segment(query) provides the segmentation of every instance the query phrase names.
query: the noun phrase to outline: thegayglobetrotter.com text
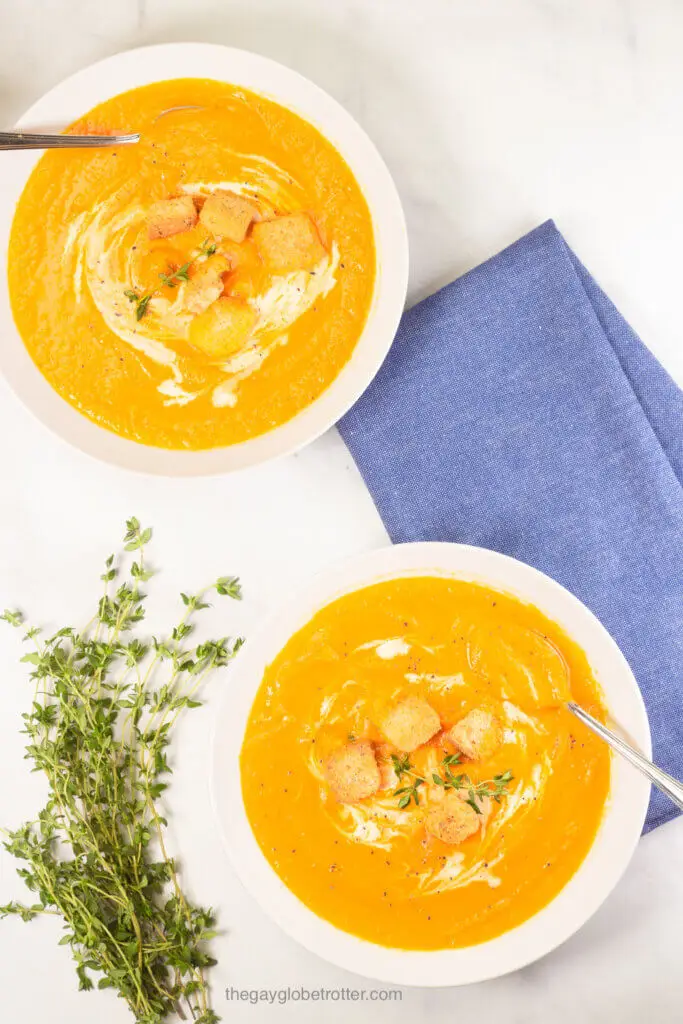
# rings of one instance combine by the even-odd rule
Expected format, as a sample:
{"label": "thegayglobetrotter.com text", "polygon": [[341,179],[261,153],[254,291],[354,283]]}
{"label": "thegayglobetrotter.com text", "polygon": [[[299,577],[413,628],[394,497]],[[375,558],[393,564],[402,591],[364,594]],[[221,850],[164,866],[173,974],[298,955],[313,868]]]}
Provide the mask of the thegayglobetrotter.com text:
{"label": "thegayglobetrotter.com text", "polygon": [[302,986],[289,986],[278,988],[253,988],[245,989],[229,986],[225,991],[226,1001],[245,1003],[255,1005],[264,1003],[272,1005],[284,1005],[290,1003],[325,1002],[401,1002],[403,994],[400,989],[373,989],[344,987],[318,988],[309,988]]}

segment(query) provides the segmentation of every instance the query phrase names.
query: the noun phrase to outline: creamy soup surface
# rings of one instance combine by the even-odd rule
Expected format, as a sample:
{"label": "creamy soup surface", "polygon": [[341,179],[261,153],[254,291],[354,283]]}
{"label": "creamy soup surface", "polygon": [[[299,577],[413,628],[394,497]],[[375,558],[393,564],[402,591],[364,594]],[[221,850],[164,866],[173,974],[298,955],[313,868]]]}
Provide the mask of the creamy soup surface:
{"label": "creamy soup surface", "polygon": [[320,611],[284,648],[267,670],[251,711],[241,754],[242,789],[248,818],[263,853],[287,886],[314,912],[347,932],[386,946],[422,950],[465,946],[489,940],[525,921],[557,895],[586,857],[599,827],[610,786],[610,750],[580,725],[562,705],[571,696],[600,719],[606,715],[600,692],[583,651],[537,608],[481,585],[439,577],[407,577],[383,582],[344,596]]}
{"label": "creamy soup surface", "polygon": [[9,285],[15,322],[33,360],[58,393],[92,420],[124,437],[164,448],[204,449],[247,440],[288,421],[322,394],[351,357],[369,314],[375,282],[375,251],[371,216],[359,186],[344,159],[313,125],[276,103],[241,88],[211,80],[183,79],[147,85],[106,101],[69,128],[72,133],[142,132],[140,144],[112,149],[48,152],[40,159],[18,203],[9,246]]}

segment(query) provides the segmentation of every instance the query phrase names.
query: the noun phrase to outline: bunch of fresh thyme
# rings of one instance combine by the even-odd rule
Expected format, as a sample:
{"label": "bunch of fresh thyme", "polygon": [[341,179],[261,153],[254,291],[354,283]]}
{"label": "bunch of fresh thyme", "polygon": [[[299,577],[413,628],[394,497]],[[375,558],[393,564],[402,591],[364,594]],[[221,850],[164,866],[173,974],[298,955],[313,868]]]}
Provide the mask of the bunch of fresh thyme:
{"label": "bunch of fresh thyme", "polygon": [[[144,549],[152,534],[134,518],[128,521],[124,550],[132,553],[128,579],[116,587],[113,582],[119,573],[112,555],[106,562],[103,594],[94,617],[82,633],[66,626],[44,641],[36,627],[26,629],[24,639],[36,648],[21,659],[31,664],[35,690],[31,710],[23,715],[28,757],[48,778],[48,799],[37,818],[6,834],[5,849],[25,863],[17,871],[37,900],[31,906],[12,902],[0,908],[0,915],[17,914],[27,921],[39,914],[58,914],[65,922],[61,943],[71,945],[81,990],[93,988],[95,974],[98,988],[113,988],[125,999],[139,1024],[159,1024],[174,1012],[199,1024],[214,1024],[220,1019],[209,1006],[205,969],[215,963],[204,946],[214,936],[212,911],[192,905],[181,889],[173,859],[167,853],[164,836],[165,821],[158,804],[170,772],[166,751],[175,721],[182,710],[199,706],[196,694],[208,674],[231,661],[242,641],[223,638],[191,646],[187,641],[193,629],[192,614],[206,607],[205,591],[193,596],[182,595],[186,612],[168,637],[145,642],[130,635],[144,617],[143,583],[153,575],[144,560]],[[209,588],[239,600],[241,587],[234,577],[224,577]],[[2,617],[17,628],[24,624],[20,612],[6,611]]]}
{"label": "bunch of fresh thyme", "polygon": [[[493,779],[476,783],[472,781],[467,773],[454,774],[453,768],[461,763],[461,757],[458,753],[447,755],[441,760],[442,774],[433,771],[432,780],[434,784],[445,789],[467,790],[467,798],[464,802],[471,806],[478,815],[482,813],[481,805],[487,797],[499,803],[503,796],[507,794],[507,787],[514,777],[510,771],[495,775]],[[419,807],[419,788],[426,783],[425,778],[415,773],[408,754],[398,755],[392,754],[391,758],[393,769],[398,781],[408,780],[406,784],[395,789],[393,794],[398,797],[398,808],[405,809],[413,802]]]}

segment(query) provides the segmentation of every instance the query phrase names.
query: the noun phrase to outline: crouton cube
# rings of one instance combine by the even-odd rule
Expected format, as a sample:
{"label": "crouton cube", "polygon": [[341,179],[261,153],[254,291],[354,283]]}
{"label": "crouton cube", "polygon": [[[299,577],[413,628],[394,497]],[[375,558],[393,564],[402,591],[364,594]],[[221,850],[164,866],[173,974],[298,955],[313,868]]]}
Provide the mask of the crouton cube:
{"label": "crouton cube", "polygon": [[245,238],[250,225],[259,214],[258,207],[252,202],[239,195],[227,191],[213,194],[207,197],[202,207],[199,220],[216,238],[225,238],[234,242],[241,243]]}
{"label": "crouton cube", "polygon": [[314,223],[306,213],[295,213],[257,224],[253,228],[252,236],[257,245],[261,257],[269,270],[279,273],[311,269],[325,256],[326,252]]}
{"label": "crouton cube", "polygon": [[190,195],[157,201],[151,205],[147,218],[148,236],[150,240],[168,237],[191,229],[197,222],[197,212],[193,201]]}
{"label": "crouton cube", "polygon": [[380,773],[380,790],[384,791],[391,789],[395,789],[398,785],[397,777],[392,762],[382,762],[379,767]]}
{"label": "crouton cube", "polygon": [[394,789],[399,785],[391,756],[389,752],[392,749],[390,745],[381,745],[376,751],[380,776],[380,791]]}
{"label": "crouton cube", "polygon": [[481,761],[490,759],[502,744],[503,738],[501,724],[494,714],[485,708],[480,707],[472,710],[451,729],[448,735],[457,748],[469,759]]}
{"label": "crouton cube", "polygon": [[481,816],[475,812],[471,806],[463,801],[457,791],[450,790],[444,794],[442,799],[430,803],[425,819],[425,828],[428,833],[446,843],[453,845],[457,845],[476,833],[480,829]]}
{"label": "crouton cube", "polygon": [[223,277],[230,269],[230,264],[224,255],[216,254],[197,267],[185,288],[184,305],[191,312],[197,314],[202,313],[220,297],[223,291],[224,284]]}
{"label": "crouton cube", "polygon": [[238,299],[227,297],[221,297],[214,302],[203,312],[196,316],[190,324],[189,333],[189,342],[214,361],[224,360],[235,354],[244,347],[256,323],[257,314],[250,306]]}
{"label": "crouton cube", "polygon": [[432,707],[423,699],[415,696],[409,696],[396,704],[386,713],[379,724],[382,732],[391,743],[401,751],[411,752],[432,738],[441,728],[439,717]]}
{"label": "crouton cube", "polygon": [[377,792],[380,785],[380,774],[372,744],[368,741],[348,742],[330,754],[323,764],[323,773],[337,799],[343,803],[355,803]]}

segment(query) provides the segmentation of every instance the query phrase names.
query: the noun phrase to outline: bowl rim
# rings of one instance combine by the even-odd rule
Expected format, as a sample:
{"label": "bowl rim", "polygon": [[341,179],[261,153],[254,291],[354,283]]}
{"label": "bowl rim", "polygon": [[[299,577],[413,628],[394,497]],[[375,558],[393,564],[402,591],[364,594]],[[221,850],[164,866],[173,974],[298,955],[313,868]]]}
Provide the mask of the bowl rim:
{"label": "bowl rim", "polygon": [[210,43],[167,43],[126,50],[94,63],[63,80],[37,100],[19,120],[16,127],[68,123],[84,113],[81,97],[88,96],[88,109],[113,96],[153,82],[189,77],[213,79],[253,90],[292,110],[313,124],[336,147],[350,167],[369,206],[375,236],[376,274],[372,304],[363,331],[349,360],[323,394],[288,421],[258,437],[224,447],[199,450],[166,449],[125,439],[81,414],[54,390],[33,362],[17,330],[11,310],[7,282],[8,242],[16,204],[41,151],[4,153],[4,169],[0,184],[0,273],[5,281],[0,291],[0,323],[4,328],[5,343],[0,350],[0,370],[19,399],[44,426],[79,450],[99,460],[134,471],[163,476],[202,476],[237,471],[294,453],[321,436],[351,408],[374,378],[391,347],[405,304],[408,279],[408,240],[405,218],[396,186],[378,150],[353,117],[328,93],[297,72],[269,58],[240,49]]}
{"label": "bowl rim", "polygon": [[273,921],[308,950],[335,965],[380,982],[407,986],[444,987],[480,982],[511,973],[546,955],[573,935],[597,911],[626,870],[641,834],[649,802],[650,784],[624,760],[612,757],[610,794],[594,843],[576,873],[549,904],[518,926],[487,942],[455,950],[413,951],[380,946],[343,931],[310,911],[284,884],[264,856],[252,832],[242,800],[239,757],[247,719],[264,670],[292,634],[308,622],[315,611],[344,594],[381,580],[410,575],[449,576],[486,584],[534,604],[555,621],[586,651],[611,713],[645,754],[651,757],[651,738],[645,705],[635,679],[618,645],[593,613],[565,587],[532,566],[497,552],[469,545],[435,542],[417,542],[386,547],[346,560],[318,574],[269,617],[244,648],[231,670],[232,676],[217,705],[212,725],[211,798],[224,848],[241,883]]}

